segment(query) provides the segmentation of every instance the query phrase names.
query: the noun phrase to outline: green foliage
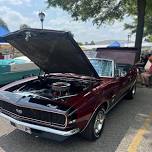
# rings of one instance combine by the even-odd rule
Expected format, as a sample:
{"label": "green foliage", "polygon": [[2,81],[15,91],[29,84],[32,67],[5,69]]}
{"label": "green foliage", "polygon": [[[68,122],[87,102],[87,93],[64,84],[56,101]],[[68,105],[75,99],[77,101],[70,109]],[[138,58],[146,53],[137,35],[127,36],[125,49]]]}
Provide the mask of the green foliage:
{"label": "green foliage", "polygon": [[132,23],[131,24],[125,23],[124,26],[125,31],[126,30],[130,30],[131,32],[131,34],[135,34],[136,32],[137,22],[137,18],[134,18]]}
{"label": "green foliage", "polygon": [[152,35],[150,35],[146,37],[145,41],[150,42],[152,42]]}
{"label": "green foliage", "polygon": [[84,44],[82,42],[78,42],[79,46],[82,46]]}
{"label": "green foliage", "polygon": [[[150,35],[151,38],[152,32],[152,16],[150,12],[152,11],[150,10],[149,14],[148,11],[145,17],[144,33],[144,36],[147,40]],[[136,32],[137,22],[137,18],[134,18],[133,22],[131,23],[133,24],[125,24],[125,29],[126,29],[130,30],[132,34],[135,34]]]}
{"label": "green foliage", "polygon": [[135,15],[136,17],[137,13],[137,0],[128,0],[126,4],[127,15],[128,13],[129,16],[132,15],[130,16]]}
{"label": "green foliage", "polygon": [[86,20],[90,19],[92,20],[94,24],[100,25],[107,22],[110,23],[111,23],[116,20],[121,20],[127,12],[126,5],[128,4],[128,0],[119,0],[121,1],[115,0],[76,0],[47,0],[48,4],[48,7],[52,6],[55,7],[59,7],[68,12],[69,12],[74,19],[77,20],[88,21]]}
{"label": "green foliage", "polygon": [[0,17],[0,26],[4,27],[8,30],[9,30],[7,25]]}

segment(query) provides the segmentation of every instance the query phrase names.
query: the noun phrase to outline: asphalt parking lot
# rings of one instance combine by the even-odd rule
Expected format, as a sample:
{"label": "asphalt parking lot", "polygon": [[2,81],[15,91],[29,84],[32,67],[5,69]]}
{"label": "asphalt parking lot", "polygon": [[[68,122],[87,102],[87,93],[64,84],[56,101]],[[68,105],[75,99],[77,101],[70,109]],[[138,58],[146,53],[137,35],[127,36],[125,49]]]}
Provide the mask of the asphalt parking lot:
{"label": "asphalt parking lot", "polygon": [[17,130],[10,126],[5,120],[0,118],[0,152],[62,152],[60,151],[69,152],[128,152],[152,152],[152,89],[144,88],[138,88],[136,96],[134,100],[124,100],[119,103],[113,110],[111,110],[107,116],[105,127],[101,138],[95,142],[90,142],[83,139],[78,136],[75,136],[61,143],[46,139],[40,138],[36,138],[32,136]]}

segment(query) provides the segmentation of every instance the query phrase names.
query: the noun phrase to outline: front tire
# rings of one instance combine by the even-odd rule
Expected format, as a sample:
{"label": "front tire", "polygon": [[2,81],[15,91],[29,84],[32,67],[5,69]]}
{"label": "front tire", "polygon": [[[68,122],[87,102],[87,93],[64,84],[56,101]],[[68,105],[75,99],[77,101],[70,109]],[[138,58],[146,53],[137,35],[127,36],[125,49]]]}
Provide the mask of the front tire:
{"label": "front tire", "polygon": [[96,112],[92,118],[89,124],[86,129],[82,132],[82,136],[86,139],[92,141],[94,141],[98,139],[99,138],[100,138],[103,128],[105,120],[105,110],[102,108],[100,108],[100,109],[96,111]]}

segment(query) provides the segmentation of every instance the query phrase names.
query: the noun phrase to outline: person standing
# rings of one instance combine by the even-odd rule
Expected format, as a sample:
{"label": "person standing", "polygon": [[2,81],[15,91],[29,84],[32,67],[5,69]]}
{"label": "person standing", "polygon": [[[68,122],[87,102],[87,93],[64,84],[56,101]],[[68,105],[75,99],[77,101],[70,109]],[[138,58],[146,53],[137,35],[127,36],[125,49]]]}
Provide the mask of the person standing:
{"label": "person standing", "polygon": [[148,87],[150,86],[150,80],[149,82],[151,75],[152,77],[152,55],[151,55],[148,60],[146,65],[145,66],[145,72],[141,73],[141,74],[142,85],[146,85],[144,86]]}

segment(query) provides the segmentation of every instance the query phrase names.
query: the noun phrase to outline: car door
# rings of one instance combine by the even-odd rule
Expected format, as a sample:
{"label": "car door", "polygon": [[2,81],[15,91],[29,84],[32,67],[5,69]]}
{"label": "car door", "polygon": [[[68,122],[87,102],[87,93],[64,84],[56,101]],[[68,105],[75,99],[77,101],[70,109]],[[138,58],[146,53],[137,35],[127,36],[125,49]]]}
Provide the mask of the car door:
{"label": "car door", "polygon": [[117,72],[116,78],[119,82],[120,86],[120,97],[121,97],[125,94],[129,87],[130,86],[131,74],[127,68],[126,70],[126,65],[116,64],[116,72],[117,70],[116,74]]}
{"label": "car door", "polygon": [[119,88],[119,95],[117,96],[117,100],[119,100],[123,98],[124,97],[128,87],[128,80],[127,76],[123,77],[118,78]]}
{"label": "car door", "polygon": [[120,96],[121,86],[119,82],[119,80],[115,79],[111,80],[113,81],[108,85],[108,89],[109,88],[107,92],[107,97],[109,98],[107,98],[109,102],[109,108],[110,108],[118,102]]}
{"label": "car door", "polygon": [[115,63],[116,62],[112,61],[112,74],[110,79],[109,77],[109,81],[106,86],[103,92],[103,94],[106,100],[107,100],[109,104],[109,108],[110,108],[118,102],[119,98],[121,95],[121,88],[122,86],[119,79],[118,80],[116,76],[115,78],[115,66],[116,68]]}

